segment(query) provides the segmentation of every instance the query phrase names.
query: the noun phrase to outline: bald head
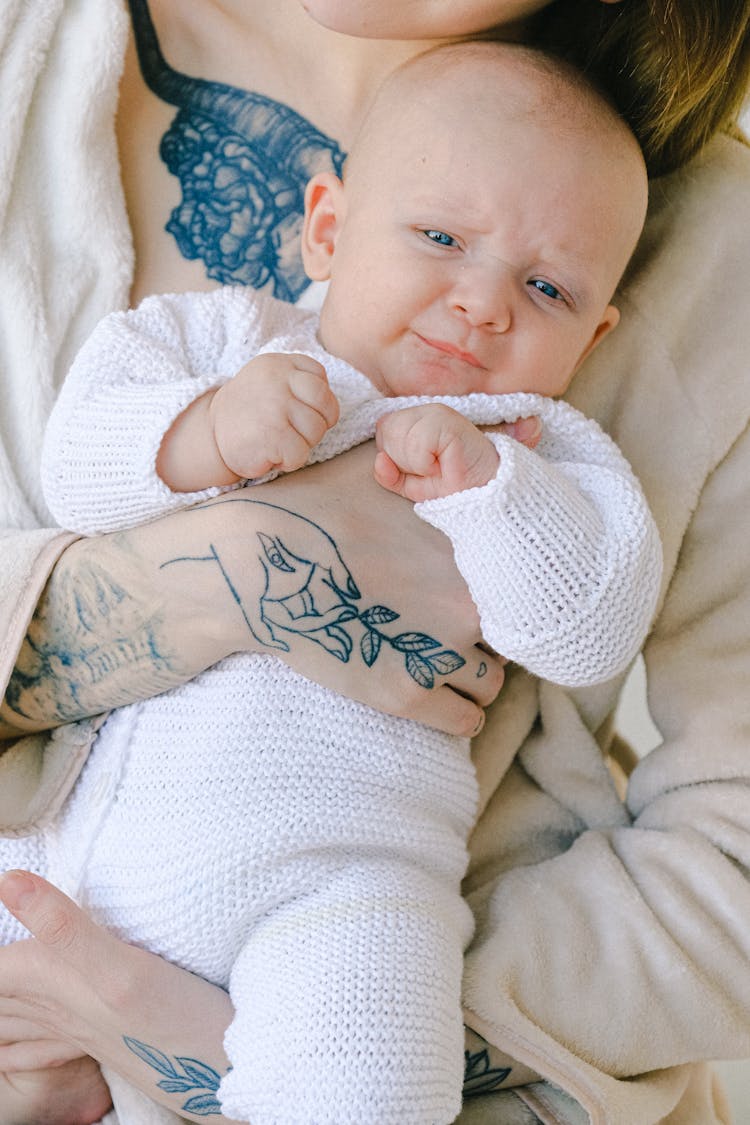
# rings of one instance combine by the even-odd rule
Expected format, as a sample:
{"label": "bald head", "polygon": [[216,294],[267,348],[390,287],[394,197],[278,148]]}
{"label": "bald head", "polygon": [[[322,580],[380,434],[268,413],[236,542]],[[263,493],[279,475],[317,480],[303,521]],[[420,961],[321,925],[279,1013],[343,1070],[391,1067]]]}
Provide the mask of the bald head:
{"label": "bald head", "polygon": [[[518,154],[509,142],[522,130],[544,137],[551,158],[555,151],[565,160],[572,175],[559,180],[590,190],[591,200],[589,222],[615,241],[609,248],[618,280],[637,242],[645,217],[648,191],[645,164],[636,138],[608,100],[575,68],[532,47],[482,40],[442,46],[421,54],[393,72],[381,87],[364,118],[346,165],[346,178],[355,186],[360,175],[367,186],[377,182],[377,167],[387,166],[399,150],[396,141],[407,133],[415,147],[423,146],[428,157],[442,144],[452,145],[454,160],[461,160],[463,148],[455,139],[465,139],[467,147],[483,145],[500,160],[517,158]],[[529,168],[518,167],[519,174],[529,173]]]}

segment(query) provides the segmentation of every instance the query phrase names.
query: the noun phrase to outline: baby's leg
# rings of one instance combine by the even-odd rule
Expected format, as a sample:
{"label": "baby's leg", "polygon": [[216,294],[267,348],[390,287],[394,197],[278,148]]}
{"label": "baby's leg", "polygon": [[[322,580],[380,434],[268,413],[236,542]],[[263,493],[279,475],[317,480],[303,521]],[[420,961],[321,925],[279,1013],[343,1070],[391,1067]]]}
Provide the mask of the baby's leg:
{"label": "baby's leg", "polygon": [[471,915],[456,885],[397,858],[369,861],[353,857],[353,862],[321,882],[321,888],[271,914],[258,925],[235,965],[229,987],[237,1013],[224,1042],[233,1067],[219,1090],[224,1113],[262,1125],[448,1125],[460,1112],[463,1069],[463,1033],[460,1000],[463,949],[471,934]]}

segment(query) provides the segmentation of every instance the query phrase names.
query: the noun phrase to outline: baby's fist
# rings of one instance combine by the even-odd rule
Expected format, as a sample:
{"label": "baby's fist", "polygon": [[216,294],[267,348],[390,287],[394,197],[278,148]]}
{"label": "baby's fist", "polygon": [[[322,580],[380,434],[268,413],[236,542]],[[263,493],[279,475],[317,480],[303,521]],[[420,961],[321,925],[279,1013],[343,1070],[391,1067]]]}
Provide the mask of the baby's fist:
{"label": "baby's fist", "polygon": [[484,485],[495,476],[499,462],[499,456],[492,442],[468,420],[448,406],[437,403],[403,409],[384,416],[379,420],[376,432],[377,452],[374,469],[375,479],[385,488],[415,502],[446,496],[452,493]]}
{"label": "baby's fist", "polygon": [[307,463],[310,451],[339,418],[339,403],[328,383],[325,368],[314,359],[304,354],[264,353],[249,362],[230,380],[217,391],[211,404],[214,440],[224,464],[239,477],[251,479],[275,470],[290,472]]}

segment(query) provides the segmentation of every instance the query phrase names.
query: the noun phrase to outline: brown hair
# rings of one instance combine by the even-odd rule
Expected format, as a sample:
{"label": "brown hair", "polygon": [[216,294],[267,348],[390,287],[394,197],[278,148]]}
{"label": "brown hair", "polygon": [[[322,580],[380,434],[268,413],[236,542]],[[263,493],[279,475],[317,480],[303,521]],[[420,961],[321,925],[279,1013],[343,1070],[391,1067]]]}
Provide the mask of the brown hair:
{"label": "brown hair", "polygon": [[539,44],[573,62],[609,93],[641,144],[650,174],[656,176],[677,168],[696,155],[718,131],[742,136],[738,121],[750,77],[750,0],[625,0],[613,5],[591,0],[557,0],[539,13],[532,38]]}

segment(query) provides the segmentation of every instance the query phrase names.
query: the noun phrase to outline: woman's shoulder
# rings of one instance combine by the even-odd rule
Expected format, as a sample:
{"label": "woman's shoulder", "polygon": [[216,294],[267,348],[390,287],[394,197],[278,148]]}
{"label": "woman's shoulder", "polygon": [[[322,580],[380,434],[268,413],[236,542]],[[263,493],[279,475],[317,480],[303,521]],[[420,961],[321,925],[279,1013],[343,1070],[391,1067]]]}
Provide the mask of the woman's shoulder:
{"label": "woman's shoulder", "polygon": [[736,420],[750,415],[750,383],[745,372],[750,351],[750,317],[746,314],[750,281],[750,147],[730,137],[716,137],[704,154],[681,170],[654,183],[645,231],[620,289],[623,318],[639,330],[641,355],[650,347],[671,363],[680,386],[693,400],[694,408],[726,414],[726,401],[731,400]]}
{"label": "woman's shoulder", "polygon": [[747,376],[747,357],[750,353],[750,317],[746,311],[750,281],[750,149],[738,141],[722,137],[714,140],[700,159],[653,184],[647,224],[637,250],[614,299],[623,314],[617,330],[595,351],[572,383],[567,399],[597,420],[614,437],[644,483],[652,501],[663,493],[666,511],[679,506],[677,498],[684,494],[687,513],[705,479],[750,426],[750,380]]}
{"label": "woman's shoulder", "polygon": [[626,276],[626,281],[651,264],[658,267],[662,261],[679,259],[708,262],[734,247],[734,257],[742,250],[746,270],[750,273],[750,224],[746,221],[750,211],[750,145],[730,136],[717,136],[706,148],[703,154],[678,171],[651,182],[648,214],[643,235]]}

